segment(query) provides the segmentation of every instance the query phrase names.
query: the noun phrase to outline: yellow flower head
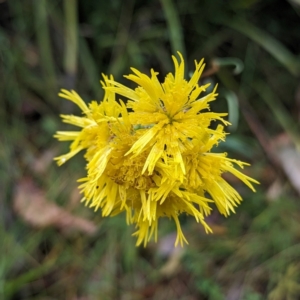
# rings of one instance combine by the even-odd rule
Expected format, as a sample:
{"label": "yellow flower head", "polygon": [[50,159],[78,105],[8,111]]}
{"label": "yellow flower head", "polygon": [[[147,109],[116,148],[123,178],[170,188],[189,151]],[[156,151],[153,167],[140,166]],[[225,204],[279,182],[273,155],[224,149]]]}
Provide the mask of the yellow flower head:
{"label": "yellow flower head", "polygon": [[134,91],[119,83],[109,80],[108,81],[113,87],[106,88],[128,98],[127,107],[132,109],[134,113],[130,113],[130,120],[132,124],[142,126],[148,128],[134,144],[128,153],[132,153],[136,155],[151,149],[144,166],[143,172],[147,169],[152,173],[158,160],[164,156],[172,157],[174,164],[179,164],[183,174],[185,174],[185,167],[182,156],[187,150],[192,149],[197,140],[201,141],[203,137],[211,135],[214,131],[208,128],[212,120],[219,120],[226,124],[230,124],[221,117],[228,115],[225,113],[217,113],[209,112],[209,102],[214,100],[217,95],[215,92],[216,88],[210,93],[200,98],[201,93],[206,91],[210,84],[203,85],[199,85],[199,79],[204,68],[203,59],[198,63],[195,61],[196,70],[189,81],[185,80],[184,75],[184,60],[179,52],[180,62],[173,56],[175,71],[174,76],[171,72],[166,76],[165,81],[161,84],[158,80],[156,71],[151,70],[151,78],[132,67],[134,73],[125,77],[139,85]]}
{"label": "yellow flower head", "polygon": [[[225,133],[222,128],[229,123],[223,119],[226,113],[209,112],[209,102],[216,99],[216,87],[211,93],[203,94],[210,84],[199,86],[199,80],[204,67],[203,61],[195,63],[195,71],[190,80],[184,80],[184,60],[179,52],[180,61],[173,57],[175,72],[167,75],[163,83],[159,82],[156,71],[151,70],[150,77],[132,68],[133,74],[124,77],[136,83],[137,87],[133,90],[105,76],[102,85],[106,92],[103,101],[99,103],[93,101],[88,107],[76,92],[63,91],[58,95],[72,101],[80,107],[83,113],[82,117],[62,115],[64,122],[80,127],[81,131],[59,132],[54,136],[62,141],[72,141],[69,153],[55,158],[60,165],[80,151],[85,150],[87,176],[79,180],[84,202],[96,210],[100,207],[103,216],[113,216],[125,211],[127,224],[136,224],[137,244],[147,243],[153,235],[157,240],[158,219],[164,217],[173,219],[177,228],[177,243],[188,242],[182,233],[179,217],[182,213],[193,216],[197,222],[201,223],[207,232],[212,232],[205,219],[212,211],[211,203],[215,203],[220,213],[228,216],[242,200],[238,192],[221,177],[224,172],[230,172],[244,182],[249,188],[254,189],[251,183],[259,183],[235,169],[234,164],[242,168],[246,163],[227,158],[224,153],[212,153],[211,149],[219,142],[225,140]],[[210,129],[211,122],[217,120],[224,124],[214,129]],[[126,104],[116,101],[116,93],[126,98]]]}

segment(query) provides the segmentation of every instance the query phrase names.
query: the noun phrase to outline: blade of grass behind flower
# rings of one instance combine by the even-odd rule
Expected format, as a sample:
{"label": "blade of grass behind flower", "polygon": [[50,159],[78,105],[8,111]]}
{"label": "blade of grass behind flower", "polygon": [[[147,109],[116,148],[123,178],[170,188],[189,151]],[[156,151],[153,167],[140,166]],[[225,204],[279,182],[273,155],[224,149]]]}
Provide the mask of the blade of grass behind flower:
{"label": "blade of grass behind flower", "polygon": [[79,38],[79,61],[81,65],[85,72],[86,77],[89,84],[89,85],[93,91],[94,95],[95,95],[94,98],[99,98],[99,96],[102,96],[101,91],[101,87],[99,83],[99,78],[100,80],[101,75],[97,67],[97,65],[94,59],[85,39],[83,38]]}
{"label": "blade of grass behind flower", "polygon": [[50,95],[47,97],[53,98],[49,96],[54,94],[53,91],[57,91],[56,80],[55,64],[53,58],[51,49],[52,49],[50,40],[50,36],[47,19],[48,18],[47,11],[48,6],[46,0],[34,1],[35,17],[35,32],[37,37],[37,41],[39,49],[40,59],[41,57],[41,63],[43,70],[45,79],[45,83],[47,83],[47,87],[48,91],[45,95]]}
{"label": "blade of grass behind flower", "polygon": [[127,51],[127,44],[131,42],[129,38],[130,34],[130,27],[132,20],[134,5],[135,0],[131,0],[122,3],[122,6],[119,19],[114,46],[112,52],[112,58],[109,67],[109,73],[113,73],[115,77],[119,77],[121,74],[123,69],[125,68],[126,60],[124,60],[124,55]]}
{"label": "blade of grass behind flower", "polygon": [[77,60],[78,38],[77,40],[78,33],[77,26],[78,22],[77,17],[77,0],[64,0],[65,24],[65,44],[64,63],[64,67],[66,74],[67,78],[67,88],[74,88],[76,72],[77,72]]}
{"label": "blade of grass behind flower", "polygon": [[173,1],[171,0],[160,0],[161,3],[164,11],[170,35],[170,41],[173,54],[176,54],[178,50],[185,58],[185,49],[183,39],[182,28],[181,26],[177,8],[175,6]]}
{"label": "blade of grass behind flower", "polygon": [[163,47],[157,47],[153,44],[152,43],[149,47],[151,51],[156,57],[157,61],[158,60],[165,71],[165,73],[169,72],[169,70],[172,70],[173,66],[172,59],[171,61],[170,56],[168,50]]}
{"label": "blade of grass behind flower", "polygon": [[[221,47],[221,46],[226,40],[230,38],[230,30],[227,28],[223,29],[220,29],[219,31],[212,35],[207,37],[207,39],[204,44],[200,44],[199,42],[198,47],[196,43],[196,48],[190,55],[190,57],[196,57],[198,58],[204,56],[208,56],[212,54],[210,53],[214,53],[218,51],[216,50]],[[199,31],[198,26],[194,29]],[[201,54],[199,57],[199,53]]]}
{"label": "blade of grass behind flower", "polygon": [[6,75],[2,77],[4,78],[0,78],[1,82],[0,87],[0,92],[4,97],[9,95],[10,104],[17,104],[18,106],[20,94],[20,90],[17,79],[15,70],[18,65],[19,61],[20,54],[18,53],[18,49],[14,48],[12,43],[8,34],[0,28],[0,54],[1,66],[0,75]]}
{"label": "blade of grass behind flower", "polygon": [[145,65],[145,61],[140,48],[138,41],[135,41],[133,40],[129,42],[127,46],[128,53],[131,59],[132,63],[132,65],[136,66],[136,68],[140,68],[144,66]]}
{"label": "blade of grass behind flower", "polygon": [[238,125],[239,115],[239,106],[238,99],[236,95],[233,91],[228,91],[224,93],[224,95],[227,101],[228,109],[228,120],[231,124],[228,128],[228,130],[232,132],[235,131]]}
{"label": "blade of grass behind flower", "polygon": [[300,61],[281,43],[266,32],[256,27],[250,23],[244,20],[237,18],[230,21],[225,21],[224,24],[233,29],[243,34],[254,41],[262,47],[272,55],[276,59],[283,65],[284,65],[289,72],[295,76],[300,75]]}

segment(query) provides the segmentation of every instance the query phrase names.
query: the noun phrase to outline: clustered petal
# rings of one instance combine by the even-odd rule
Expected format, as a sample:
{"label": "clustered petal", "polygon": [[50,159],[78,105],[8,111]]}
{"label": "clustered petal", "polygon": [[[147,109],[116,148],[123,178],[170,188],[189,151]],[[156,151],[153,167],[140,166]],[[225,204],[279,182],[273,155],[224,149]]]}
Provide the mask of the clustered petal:
{"label": "clustered petal", "polygon": [[[159,218],[168,217],[174,221],[177,229],[177,238],[175,244],[187,242],[181,228],[179,216],[185,214],[193,216],[197,222],[202,224],[206,232],[213,232],[204,219],[211,213],[214,203],[221,214],[228,216],[242,200],[241,196],[221,175],[226,172],[232,173],[254,191],[252,183],[259,183],[237,170],[235,166],[242,168],[247,164],[237,160],[227,158],[225,153],[215,153],[211,151],[219,142],[225,140],[224,126],[230,124],[222,118],[228,114],[211,112],[209,102],[216,100],[216,86],[210,94],[206,92],[209,84],[199,85],[199,80],[204,67],[203,60],[195,63],[195,72],[188,82],[184,77],[184,60],[179,52],[180,61],[173,56],[175,72],[167,75],[164,82],[160,83],[154,70],[148,76],[132,68],[133,74],[124,77],[138,85],[135,89],[129,88],[104,75],[101,82],[106,94],[100,104],[93,100],[88,106],[75,91],[61,90],[59,96],[75,103],[82,110],[83,116],[61,115],[64,122],[79,127],[79,131],[60,131],[54,136],[61,141],[72,141],[69,153],[55,158],[60,166],[80,151],[85,150],[86,167],[87,171],[86,177],[79,179],[81,192],[85,203],[96,210],[101,209],[103,216],[113,216],[125,211],[127,224],[136,224],[137,230],[133,235],[137,236],[137,245],[146,245],[153,235],[157,239],[158,224]],[[215,130],[210,127],[211,121],[221,121]],[[121,100],[116,100],[116,95],[122,96],[126,104]]]}

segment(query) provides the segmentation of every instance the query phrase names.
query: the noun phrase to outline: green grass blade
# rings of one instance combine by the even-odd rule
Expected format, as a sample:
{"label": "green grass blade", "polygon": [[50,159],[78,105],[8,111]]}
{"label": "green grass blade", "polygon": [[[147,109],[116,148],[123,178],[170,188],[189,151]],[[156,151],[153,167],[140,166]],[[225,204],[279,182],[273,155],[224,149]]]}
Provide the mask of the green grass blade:
{"label": "green grass blade", "polygon": [[245,20],[235,19],[231,21],[226,21],[224,24],[237,31],[238,31],[254,41],[262,47],[272,55],[276,59],[283,65],[285,66],[288,71],[292,74],[296,76],[300,74],[300,61],[281,43],[270,35],[264,31],[256,27],[250,23]]}
{"label": "green grass blade", "polygon": [[183,39],[182,26],[181,28],[180,20],[177,9],[172,1],[173,0],[161,0],[161,2],[165,15],[168,26],[170,37],[171,46],[173,54],[176,54],[177,51],[180,51],[182,54],[184,58],[185,56],[185,49]]}
{"label": "green grass blade", "polygon": [[75,76],[77,69],[77,56],[78,42],[77,38],[78,34],[77,27],[78,20],[77,19],[77,0],[64,0],[65,17],[66,21],[65,28],[66,40],[64,60],[64,66],[66,73],[70,76]]}

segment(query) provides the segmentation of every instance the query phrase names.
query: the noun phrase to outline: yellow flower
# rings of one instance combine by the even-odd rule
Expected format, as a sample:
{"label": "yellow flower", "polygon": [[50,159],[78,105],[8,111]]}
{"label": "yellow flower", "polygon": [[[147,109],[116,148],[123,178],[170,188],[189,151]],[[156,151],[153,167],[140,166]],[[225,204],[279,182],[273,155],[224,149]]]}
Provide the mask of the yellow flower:
{"label": "yellow flower", "polygon": [[[175,74],[168,74],[162,84],[157,80],[157,74],[151,69],[151,78],[132,68],[134,74],[124,76],[138,84],[137,88],[133,90],[105,76],[102,85],[106,92],[103,100],[100,104],[94,101],[87,106],[76,92],[63,90],[59,95],[77,104],[83,112],[82,117],[62,115],[63,121],[81,128],[79,131],[60,131],[54,136],[61,141],[72,141],[69,153],[56,158],[58,165],[62,164],[81,150],[85,150],[87,175],[80,179],[80,188],[85,203],[96,210],[101,209],[103,216],[113,216],[122,212],[126,212],[126,223],[136,225],[137,245],[146,245],[153,235],[157,240],[158,222],[160,218],[167,217],[174,220],[177,230],[176,244],[188,243],[182,232],[179,218],[180,214],[187,214],[203,225],[206,232],[212,232],[205,219],[212,211],[211,203],[214,203],[221,214],[228,216],[242,200],[238,192],[226,182],[221,174],[230,172],[246,184],[250,189],[254,190],[252,183],[259,183],[235,169],[234,164],[242,168],[248,164],[226,157],[225,153],[212,153],[213,147],[225,139],[226,134],[222,128],[229,123],[222,118],[227,114],[209,112],[209,102],[216,99],[216,87],[210,94],[200,95],[208,89],[209,84],[201,86],[198,82],[204,67],[203,61],[196,63],[196,70],[189,81],[184,79],[184,60],[179,52],[180,62],[174,56]],[[219,120],[224,125],[218,125],[216,129],[210,129],[211,121]],[[126,105],[121,101],[117,103],[115,93],[126,97]]]}
{"label": "yellow flower", "polygon": [[119,116],[124,109],[121,105],[116,102],[113,93],[106,91],[103,101],[99,104],[95,101],[92,101],[88,107],[80,96],[74,91],[69,92],[69,91],[62,89],[59,95],[61,97],[71,101],[77,105],[82,111],[84,116],[80,117],[71,115],[61,115],[63,122],[82,128],[80,131],[60,131],[54,136],[60,141],[73,141],[70,147],[70,152],[56,158],[58,165],[61,165],[83,149],[88,149],[86,156],[88,160],[94,158],[96,152],[98,152],[100,147],[104,151],[107,145],[107,141],[111,138],[112,133],[109,126],[110,122],[116,122]]}
{"label": "yellow flower", "polygon": [[199,99],[201,93],[206,91],[210,84],[202,85],[198,84],[201,74],[204,68],[203,60],[198,63],[195,61],[196,69],[193,75],[189,81],[184,79],[184,60],[179,52],[180,62],[173,56],[175,68],[175,74],[169,73],[162,84],[158,80],[157,73],[151,70],[151,78],[132,67],[134,73],[125,77],[139,85],[134,91],[112,80],[108,80],[109,84],[113,86],[106,89],[124,96],[128,99],[127,107],[135,111],[129,115],[131,123],[135,125],[141,125],[149,128],[134,144],[128,152],[137,155],[147,150],[151,149],[143,169],[143,173],[147,168],[151,175],[158,160],[165,155],[172,157],[175,164],[179,164],[183,175],[185,174],[185,166],[182,158],[182,154],[193,147],[194,141],[202,138],[204,134],[214,134],[213,130],[209,128],[211,121],[215,120],[219,120],[226,124],[230,124],[221,117],[228,115],[225,113],[216,113],[207,111],[209,108],[209,102],[215,100],[216,95],[216,88],[210,93]]}
{"label": "yellow flower", "polygon": [[217,207],[220,213],[226,216],[235,211],[234,207],[235,207],[243,200],[239,194],[234,188],[230,186],[222,176],[222,174],[228,172],[234,175],[247,185],[251,189],[255,191],[251,183],[258,183],[257,181],[235,169],[234,164],[238,165],[241,168],[248,164],[240,161],[228,158],[226,153],[214,153],[210,152],[212,148],[219,140],[219,134],[223,134],[223,126],[219,125],[216,130],[217,134],[211,136],[204,146],[202,145],[197,145],[193,150],[186,153],[183,157],[187,172],[183,185],[186,190],[195,192],[201,195],[208,194]]}

